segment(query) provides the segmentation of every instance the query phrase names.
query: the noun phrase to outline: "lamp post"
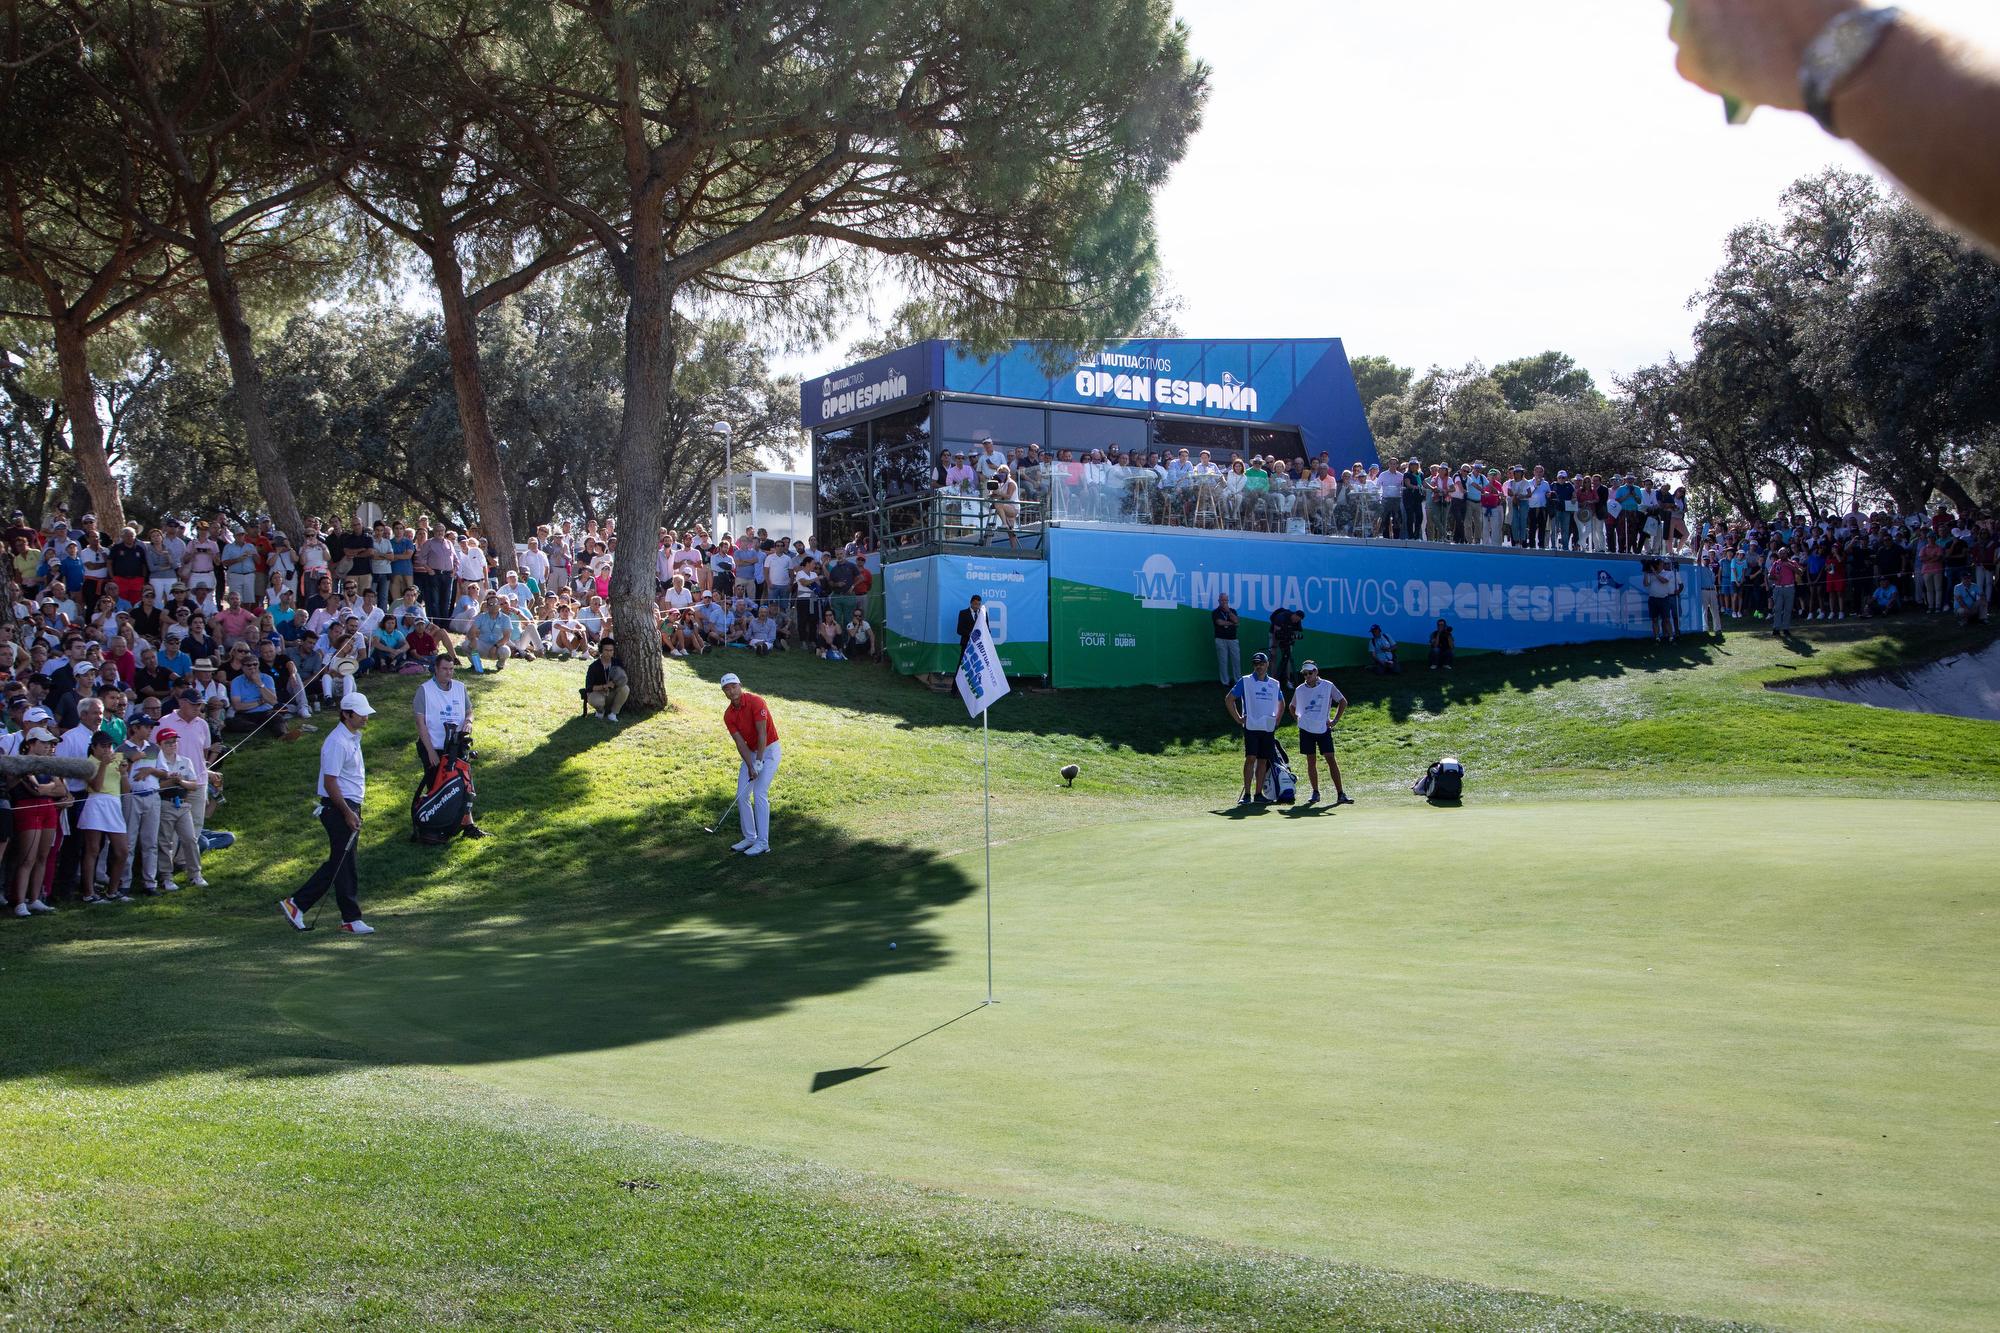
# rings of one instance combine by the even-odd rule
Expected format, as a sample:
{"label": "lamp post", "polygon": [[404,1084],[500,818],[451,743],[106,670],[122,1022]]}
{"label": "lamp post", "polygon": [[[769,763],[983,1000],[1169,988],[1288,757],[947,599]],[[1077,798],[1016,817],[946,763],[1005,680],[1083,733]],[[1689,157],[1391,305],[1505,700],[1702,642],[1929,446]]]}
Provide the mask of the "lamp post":
{"label": "lamp post", "polygon": [[722,438],[725,451],[725,466],[724,483],[728,497],[728,531],[732,542],[737,536],[735,496],[733,477],[733,426],[727,421],[714,422],[710,430]]}

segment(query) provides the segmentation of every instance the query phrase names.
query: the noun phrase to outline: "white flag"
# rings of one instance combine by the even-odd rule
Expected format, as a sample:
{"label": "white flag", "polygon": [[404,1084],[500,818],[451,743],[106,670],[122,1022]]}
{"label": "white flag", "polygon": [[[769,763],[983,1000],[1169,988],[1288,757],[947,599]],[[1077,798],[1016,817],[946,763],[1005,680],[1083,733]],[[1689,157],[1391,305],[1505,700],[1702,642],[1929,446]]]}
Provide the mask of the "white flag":
{"label": "white flag", "polygon": [[982,606],[962,657],[956,676],[956,686],[971,716],[978,717],[995,701],[1009,692],[1010,686],[988,628],[986,609]]}

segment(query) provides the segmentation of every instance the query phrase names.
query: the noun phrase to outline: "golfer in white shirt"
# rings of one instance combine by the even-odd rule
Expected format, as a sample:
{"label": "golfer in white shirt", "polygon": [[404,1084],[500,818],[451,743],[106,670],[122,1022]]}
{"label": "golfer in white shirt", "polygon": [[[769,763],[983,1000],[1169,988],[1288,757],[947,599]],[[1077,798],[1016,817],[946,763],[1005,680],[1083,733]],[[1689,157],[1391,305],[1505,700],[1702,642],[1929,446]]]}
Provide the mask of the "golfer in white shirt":
{"label": "golfer in white shirt", "polygon": [[1336,793],[1335,806],[1354,803],[1344,792],[1333,746],[1331,732],[1343,716],[1347,705],[1344,695],[1329,681],[1321,678],[1316,662],[1309,660],[1303,664],[1303,682],[1295,689],[1290,706],[1298,722],[1300,750],[1305,757],[1311,788],[1308,806],[1320,802],[1318,756],[1324,754]]}
{"label": "golfer in white shirt", "polygon": [[1235,722],[1243,728],[1245,741],[1244,786],[1238,804],[1264,803],[1263,786],[1265,776],[1276,757],[1275,732],[1283,715],[1285,704],[1283,688],[1269,673],[1268,654],[1260,652],[1253,655],[1253,673],[1239,679],[1225,696],[1225,705]]}

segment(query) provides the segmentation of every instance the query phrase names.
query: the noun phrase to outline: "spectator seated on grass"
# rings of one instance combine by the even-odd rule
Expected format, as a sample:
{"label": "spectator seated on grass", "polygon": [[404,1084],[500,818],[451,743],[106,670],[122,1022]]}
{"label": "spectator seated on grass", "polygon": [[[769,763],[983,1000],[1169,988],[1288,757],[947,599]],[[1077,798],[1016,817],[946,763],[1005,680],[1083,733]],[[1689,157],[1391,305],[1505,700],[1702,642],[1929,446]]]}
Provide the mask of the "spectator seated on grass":
{"label": "spectator seated on grass", "polygon": [[481,600],[479,614],[472,619],[468,627],[467,650],[472,671],[483,674],[486,669],[483,660],[491,660],[497,672],[513,655],[514,623],[504,612],[497,594],[488,591]]}

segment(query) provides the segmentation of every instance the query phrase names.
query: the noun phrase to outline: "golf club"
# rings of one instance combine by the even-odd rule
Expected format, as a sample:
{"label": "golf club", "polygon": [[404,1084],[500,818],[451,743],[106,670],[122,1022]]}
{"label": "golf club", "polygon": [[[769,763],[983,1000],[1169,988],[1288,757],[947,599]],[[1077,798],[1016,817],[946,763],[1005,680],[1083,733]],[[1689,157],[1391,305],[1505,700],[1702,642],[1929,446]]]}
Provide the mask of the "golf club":
{"label": "golf club", "polygon": [[727,804],[710,826],[703,827],[701,831],[705,834],[714,834],[722,828],[730,811],[736,807],[737,803],[735,796],[731,796]]}
{"label": "golf club", "polygon": [[[310,931],[315,929],[320,915],[330,894],[322,894],[319,900],[314,906],[306,930]],[[350,833],[348,842],[341,855],[341,861],[336,865],[344,864],[346,858],[352,854],[357,843],[359,830],[357,828]]]}

